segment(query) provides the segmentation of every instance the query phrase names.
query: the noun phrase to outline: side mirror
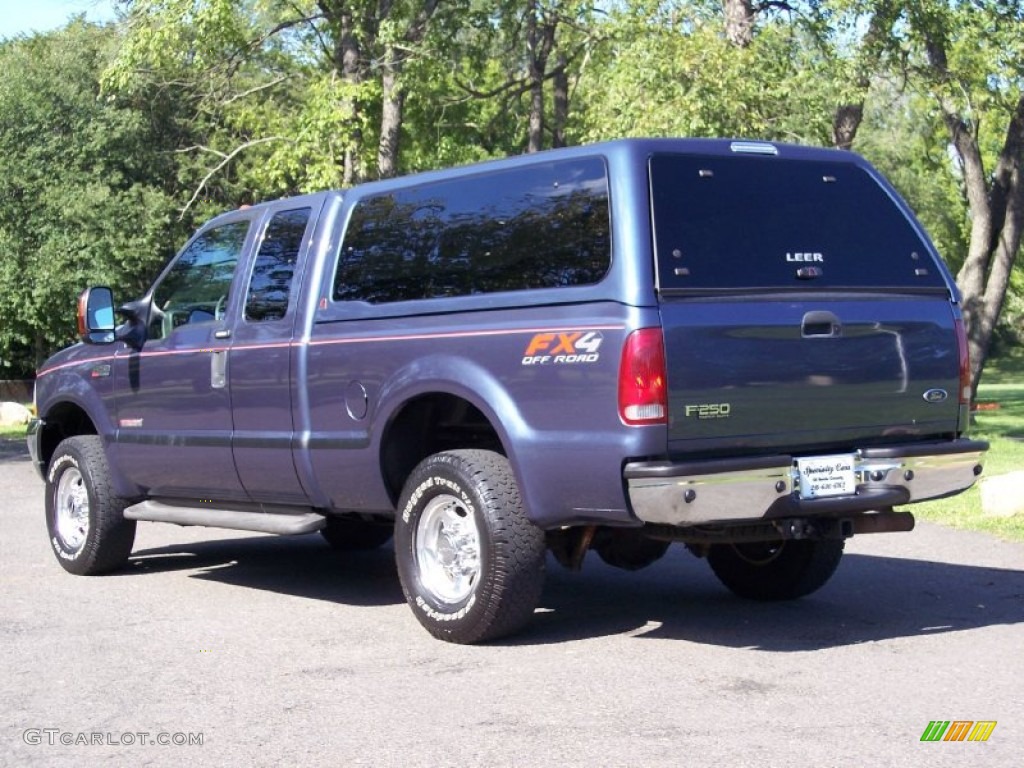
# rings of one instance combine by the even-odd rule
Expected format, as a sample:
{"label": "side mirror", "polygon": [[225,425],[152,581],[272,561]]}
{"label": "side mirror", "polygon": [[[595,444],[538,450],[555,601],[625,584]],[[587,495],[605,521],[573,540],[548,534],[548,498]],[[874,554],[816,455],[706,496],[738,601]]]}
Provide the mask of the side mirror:
{"label": "side mirror", "polygon": [[79,336],[82,342],[88,344],[107,344],[115,342],[115,322],[112,290],[107,287],[93,287],[85,290],[78,299],[77,318]]}

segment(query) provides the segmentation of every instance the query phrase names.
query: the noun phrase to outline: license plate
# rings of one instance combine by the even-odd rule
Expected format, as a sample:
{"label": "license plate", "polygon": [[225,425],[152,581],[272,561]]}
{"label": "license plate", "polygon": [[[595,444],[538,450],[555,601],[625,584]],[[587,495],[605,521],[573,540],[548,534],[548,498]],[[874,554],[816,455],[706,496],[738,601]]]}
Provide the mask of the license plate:
{"label": "license plate", "polygon": [[795,459],[798,477],[800,497],[806,499],[835,496],[848,495],[855,493],[856,488],[854,472],[854,460],[851,454],[803,458]]}

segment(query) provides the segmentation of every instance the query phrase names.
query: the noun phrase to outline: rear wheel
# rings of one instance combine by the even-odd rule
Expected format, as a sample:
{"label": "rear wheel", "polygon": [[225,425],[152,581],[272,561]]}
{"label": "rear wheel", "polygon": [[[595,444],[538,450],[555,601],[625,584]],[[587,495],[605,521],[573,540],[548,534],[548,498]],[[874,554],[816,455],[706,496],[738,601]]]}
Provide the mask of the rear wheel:
{"label": "rear wheel", "polygon": [[390,540],[393,534],[393,526],[388,524],[367,521],[355,518],[335,517],[328,517],[325,526],[320,533],[333,549],[341,551],[366,551],[379,548]]}
{"label": "rear wheel", "polygon": [[708,554],[708,562],[719,580],[736,595],[744,598],[760,600],[785,600],[798,598],[810,594],[824,585],[836,570],[844,550],[844,541],[839,539],[825,539],[817,540],[803,539],[739,544],[717,544],[712,546]]}
{"label": "rear wheel", "polygon": [[530,618],[539,601],[544,581],[545,534],[526,519],[515,480],[506,457],[486,450],[458,450],[433,455],[421,463],[409,477],[399,504],[395,530],[396,559],[403,591],[417,619],[433,636],[453,643],[471,643],[495,639],[520,629]]}
{"label": "rear wheel", "polygon": [[47,525],[51,546],[59,562],[65,570],[78,575],[94,575],[111,571],[126,563],[133,545],[136,523],[123,517],[125,501],[114,494],[108,465],[101,438],[93,434],[67,438],[59,444],[50,462],[46,483],[46,505]]}

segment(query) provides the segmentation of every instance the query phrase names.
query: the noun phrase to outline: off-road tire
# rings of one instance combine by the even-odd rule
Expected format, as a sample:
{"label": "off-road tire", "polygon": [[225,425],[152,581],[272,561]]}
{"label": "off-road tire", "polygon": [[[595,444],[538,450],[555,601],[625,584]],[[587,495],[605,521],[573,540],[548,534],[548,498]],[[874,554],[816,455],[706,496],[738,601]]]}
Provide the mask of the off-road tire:
{"label": "off-road tire", "polygon": [[405,597],[420,623],[435,637],[449,642],[467,644],[497,639],[519,630],[528,622],[540,600],[545,574],[545,534],[525,517],[518,488],[507,458],[485,450],[456,450],[428,456],[409,476],[401,496],[395,528],[395,548],[398,571]]}
{"label": "off-road tire", "polygon": [[743,598],[766,601],[788,600],[806,596],[823,586],[834,573],[841,559],[845,542],[840,539],[805,539],[747,544],[718,544],[711,546],[707,559],[715,574],[723,584],[735,594]]}
{"label": "off-road tire", "polygon": [[110,572],[122,566],[129,557],[134,541],[136,522],[122,517],[126,502],[114,493],[109,466],[101,437],[93,435],[82,435],[66,439],[59,444],[50,461],[46,478],[46,516],[49,539],[57,560],[66,571],[79,575],[95,575]]}

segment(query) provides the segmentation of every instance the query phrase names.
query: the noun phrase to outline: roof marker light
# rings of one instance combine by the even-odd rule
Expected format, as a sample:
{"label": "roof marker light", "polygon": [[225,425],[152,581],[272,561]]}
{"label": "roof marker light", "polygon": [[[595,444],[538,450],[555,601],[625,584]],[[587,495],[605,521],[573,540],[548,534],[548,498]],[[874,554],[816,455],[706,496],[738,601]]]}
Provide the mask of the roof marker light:
{"label": "roof marker light", "polygon": [[735,153],[770,155],[774,156],[778,154],[778,148],[771,144],[766,142],[751,142],[735,141],[730,143],[730,150]]}

